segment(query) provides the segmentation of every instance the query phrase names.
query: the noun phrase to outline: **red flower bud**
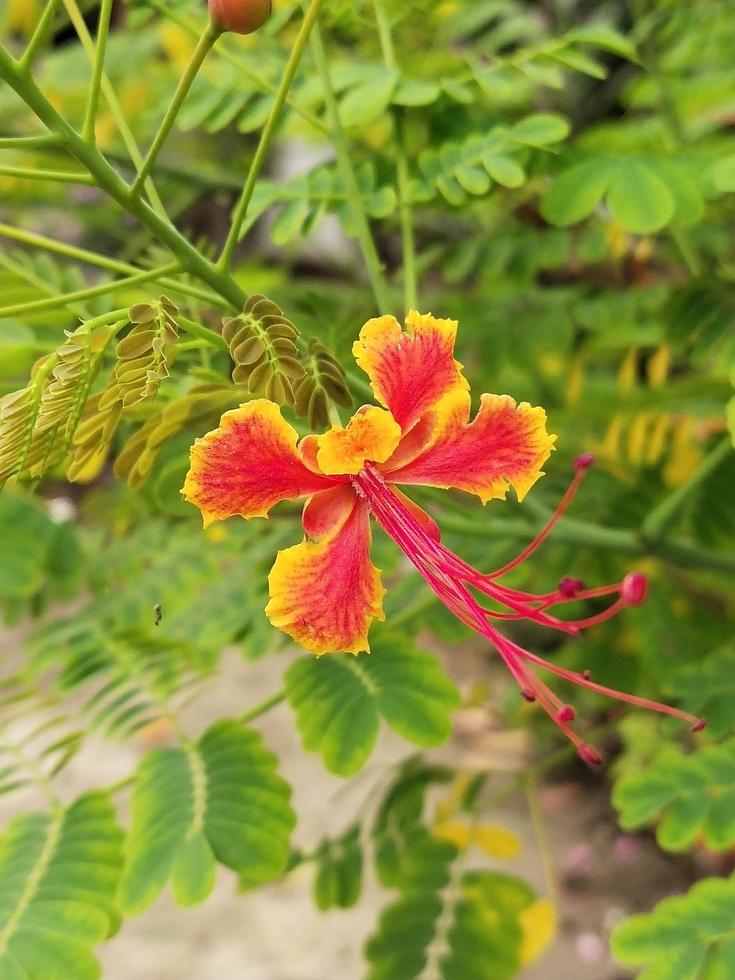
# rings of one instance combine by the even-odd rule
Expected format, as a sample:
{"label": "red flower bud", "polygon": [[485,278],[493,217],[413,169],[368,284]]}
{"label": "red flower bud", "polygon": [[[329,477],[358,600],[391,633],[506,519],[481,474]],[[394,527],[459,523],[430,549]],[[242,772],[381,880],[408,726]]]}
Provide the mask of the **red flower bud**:
{"label": "red flower bud", "polygon": [[270,17],[272,10],[272,0],[209,0],[209,12],[213,23],[223,31],[228,31],[240,34],[249,34],[259,29]]}

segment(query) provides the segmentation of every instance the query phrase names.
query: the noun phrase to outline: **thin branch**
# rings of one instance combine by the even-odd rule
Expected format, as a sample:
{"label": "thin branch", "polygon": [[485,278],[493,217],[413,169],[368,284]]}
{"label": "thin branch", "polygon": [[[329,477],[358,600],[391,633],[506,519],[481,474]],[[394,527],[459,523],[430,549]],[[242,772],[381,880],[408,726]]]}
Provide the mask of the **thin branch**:
{"label": "thin branch", "polygon": [[224,271],[229,269],[234,251],[237,245],[254,189],[277,126],[291,86],[299,67],[304,50],[311,34],[314,29],[323,0],[311,0],[293,47],[267,121],[262,131],[257,149],[252,161],[240,198],[233,213],[230,229],[217,266]]}
{"label": "thin branch", "polygon": [[6,81],[35,114],[48,130],[59,135],[67,148],[95,179],[96,184],[125,210],[137,218],[140,223],[179,259],[182,267],[205,282],[235,309],[242,309],[247,296],[230,275],[224,273],[198,251],[169,221],[144,201],[130,196],[130,189],[96,147],[90,146],[57,110],[51,104],[32,79],[20,71],[17,63],[5,48],[0,45],[0,77]]}
{"label": "thin branch", "polygon": [[33,61],[41,46],[45,43],[48,32],[52,26],[59,6],[59,0],[47,0],[46,5],[38,22],[31,38],[20,60],[20,66],[22,70],[30,70]]}
{"label": "thin branch", "polygon": [[[240,58],[230,52],[224,45],[220,45],[217,50],[217,55],[234,67],[261,91],[276,96],[279,89],[266,80],[257,72],[250,68],[248,64]],[[202,33],[201,26],[174,10],[168,7],[159,0],[142,0],[147,6],[180,27],[192,37],[196,39],[200,38]],[[329,128],[316,116],[302,108],[289,97],[286,102],[290,109],[313,127],[326,136],[330,135]]]}
{"label": "thin branch", "polygon": [[148,282],[168,273],[175,272],[179,267],[178,261],[161,268],[143,272],[132,276],[69,293],[63,294],[47,299],[28,302],[0,308],[0,318],[33,314],[60,308],[101,295],[105,295]]}
{"label": "thin branch", "polygon": [[311,40],[312,50],[318,73],[320,77],[326,106],[330,120],[338,167],[353,214],[359,243],[367,269],[368,275],[379,313],[389,310],[389,295],[382,264],[377,252],[341,121],[336,97],[330,76],[328,62],[319,25],[315,24]]}
{"label": "thin branch", "polygon": [[16,166],[0,165],[0,175],[14,178],[86,185],[94,185],[94,179],[87,173],[80,173]]}
{"label": "thin branch", "polygon": [[[16,241],[100,268],[126,275],[136,275],[146,270],[137,266],[105,256],[90,250],[85,249],[32,232],[5,224],[0,222],[0,235]],[[215,306],[226,306],[220,295],[187,283],[165,277],[161,277],[157,282],[164,288],[181,293]]]}
{"label": "thin branch", "polygon": [[[101,90],[109,107],[119,131],[136,169],[142,165],[143,159],[131,130],[127,123],[114,89],[103,70],[101,77]],[[96,47],[87,27],[80,9],[76,0],[62,0],[74,28],[92,64],[96,55]],[[146,192],[155,211],[163,218],[167,218],[165,208],[150,178],[146,183]]]}
{"label": "thin branch", "polygon": [[286,695],[285,691],[279,691],[259,704],[240,715],[237,720],[244,724],[251,721],[259,717],[268,712],[286,700]]}
{"label": "thin branch", "polygon": [[641,530],[643,538],[650,542],[658,542],[670,528],[688,498],[701,484],[733,451],[733,443],[727,436],[708,454],[694,473],[660,502],[648,515],[644,521]]}
{"label": "thin branch", "polygon": [[40,149],[52,148],[58,146],[60,142],[59,138],[51,134],[43,134],[34,136],[18,136],[4,137],[0,138],[0,150],[17,150]]}
{"label": "thin branch", "polygon": [[95,143],[95,128],[106,52],[112,11],[113,0],[101,0],[98,18],[98,24],[93,65],[93,71],[85,117],[82,132],[83,138],[89,142]]}
{"label": "thin branch", "polygon": [[193,83],[207,56],[222,33],[211,21],[202,35],[182,76],[161,125],[132,185],[131,194],[135,195],[139,193],[157,158],[174,124],[178,114]]}

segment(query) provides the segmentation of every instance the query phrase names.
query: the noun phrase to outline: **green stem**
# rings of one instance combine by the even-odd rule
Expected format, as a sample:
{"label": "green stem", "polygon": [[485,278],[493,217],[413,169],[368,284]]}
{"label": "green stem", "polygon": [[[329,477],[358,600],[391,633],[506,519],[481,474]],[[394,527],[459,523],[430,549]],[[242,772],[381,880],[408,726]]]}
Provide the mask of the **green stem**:
{"label": "green stem", "polygon": [[[699,568],[735,575],[735,556],[706,551],[685,542],[673,541],[655,542],[644,540],[633,530],[600,527],[590,523],[565,517],[559,521],[554,530],[554,541],[558,543],[598,549],[632,557],[653,557],[687,568]],[[533,526],[519,520],[506,520],[498,523],[472,522],[460,517],[446,515],[440,520],[443,528],[474,536],[489,537],[495,540],[506,538],[526,543],[535,537],[536,531]],[[534,510],[544,522],[550,516],[546,508],[536,506]],[[525,505],[531,509],[531,502],[527,500]]]}
{"label": "green stem", "polygon": [[[392,113],[395,136],[396,170],[402,243],[405,311],[416,309],[418,304],[417,297],[418,292],[416,262],[416,254],[414,230],[410,191],[410,177],[404,125],[405,121],[405,112],[399,107],[394,107]],[[373,0],[381,47],[386,67],[394,70],[398,68],[389,19],[382,0]]]}
{"label": "green stem", "polygon": [[225,352],[229,351],[228,345],[224,338],[218,333],[185,317],[179,315],[176,318],[178,324],[184,331],[205,341],[210,345]]}
{"label": "green stem", "polygon": [[649,543],[659,542],[670,528],[687,499],[726,458],[734,450],[730,438],[725,438],[707,455],[698,468],[688,479],[669,494],[650,512],[644,521],[641,530],[642,537]]}
{"label": "green stem", "polygon": [[59,145],[59,139],[51,134],[41,134],[43,135],[19,137],[8,137],[0,138],[0,150],[17,150],[21,151],[29,149],[42,149],[54,147]]}
{"label": "green stem", "polygon": [[338,104],[329,73],[329,66],[319,25],[316,24],[312,33],[311,44],[316,67],[321,81],[325,103],[330,121],[338,168],[345,187],[346,196],[352,210],[359,244],[362,251],[375,301],[379,312],[387,312],[390,307],[389,295],[382,264],[377,252],[367,216],[339,114]]}
{"label": "green stem", "polygon": [[[266,80],[261,75],[254,71],[242,60],[228,50],[224,45],[220,45],[217,52],[218,56],[229,63],[234,67],[261,91],[275,96],[278,91],[277,87]],[[159,0],[142,0],[148,7],[179,26],[192,37],[198,39],[203,31],[199,25],[167,6]],[[329,129],[318,117],[303,109],[289,97],[286,101],[289,108],[316,129],[325,135],[329,136]]]}
{"label": "green stem", "polygon": [[408,163],[408,155],[403,125],[406,114],[397,108],[393,113],[396,136],[396,150],[397,154],[396,165],[403,256],[404,302],[406,312],[417,309],[418,305],[418,278],[416,264],[416,253],[414,229],[410,192],[410,179]]}
{"label": "green stem", "polygon": [[94,185],[94,179],[87,173],[74,173],[66,171],[61,171],[15,166],[0,165],[0,176],[14,177],[19,179],[40,180],[63,183],[69,183],[85,185]]}
{"label": "green stem", "polygon": [[136,275],[42,300],[33,301],[0,308],[0,318],[25,315],[60,308],[101,295],[106,295],[130,287],[142,284],[158,278],[163,274],[176,271],[178,267],[178,261],[161,268],[142,272]]}
{"label": "green stem", "polygon": [[244,724],[249,722],[263,715],[286,700],[286,693],[282,690],[273,695],[251,709],[242,714],[238,717],[238,721]]}
{"label": "green stem", "polygon": [[[104,71],[101,77],[101,89],[128,152],[135,167],[139,169],[143,161],[142,156],[116,95],[115,91]],[[96,46],[87,28],[84,18],[76,0],[62,0],[64,6],[81,43],[89,58],[93,63],[96,55]],[[166,210],[150,177],[145,186],[147,194],[153,208],[163,220],[168,220]]]}
{"label": "green stem", "polygon": [[202,35],[180,80],[160,127],[132,185],[131,194],[137,195],[143,186],[174,124],[179,112],[204,61],[221,34],[220,30],[210,21],[205,31]]}
{"label": "green stem", "polygon": [[[126,275],[136,275],[145,271],[134,265],[118,260],[35,233],[0,223],[0,235],[39,248],[104,269]],[[221,296],[213,292],[162,276],[158,281],[162,287],[200,300],[211,305],[222,306],[224,302]]]}
{"label": "green stem", "polygon": [[95,128],[97,113],[99,105],[100,93],[112,11],[113,0],[101,0],[98,18],[98,24],[92,77],[85,117],[82,129],[82,137],[89,142],[95,142]]}
{"label": "green stem", "polygon": [[32,79],[20,72],[17,64],[4,47],[0,47],[0,75],[16,92],[49,130],[61,136],[67,148],[95,179],[97,185],[124,209],[130,213],[179,259],[182,267],[205,282],[237,310],[242,309],[247,296],[233,279],[208,260],[164,217],[143,200],[131,197],[129,187],[96,148],[86,143],[67,121],[54,109]]}
{"label": "green stem", "polygon": [[39,49],[45,42],[48,32],[52,25],[59,6],[59,0],[48,0],[32,36],[20,60],[21,70],[29,70],[32,64],[33,60]]}
{"label": "green stem", "polygon": [[314,28],[323,0],[311,0],[302,22],[300,30],[295,41],[267,121],[264,127],[239,200],[234,211],[229,232],[217,266],[224,271],[229,269],[234,251],[237,245],[254,189],[292,84],[300,64],[304,49]]}

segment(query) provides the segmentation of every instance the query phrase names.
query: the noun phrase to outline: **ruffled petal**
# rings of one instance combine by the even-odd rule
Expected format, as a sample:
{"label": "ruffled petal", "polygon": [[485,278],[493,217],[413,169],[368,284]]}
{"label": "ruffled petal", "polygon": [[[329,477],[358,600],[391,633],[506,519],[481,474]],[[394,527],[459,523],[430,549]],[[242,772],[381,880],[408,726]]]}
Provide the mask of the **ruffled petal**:
{"label": "ruffled petal", "polygon": [[358,653],[369,650],[368,631],[373,618],[384,619],[382,601],[385,591],[382,587],[380,573],[371,562],[369,553],[371,538],[368,507],[353,494],[353,505],[347,518],[319,541],[306,540],[296,546],[280,551],[269,577],[270,600],[266,608],[266,614],[273,625],[283,630],[302,646],[318,655],[334,652]]}
{"label": "ruffled petal", "polygon": [[461,372],[461,366],[453,356],[458,321],[437,318],[412,311],[406,317],[406,332],[402,331],[398,322],[393,316],[383,316],[369,321],[363,326],[358,339],[353,346],[353,353],[359,366],[368,374],[376,398],[389,409],[404,433],[444,396],[453,391],[467,390],[468,384]]}
{"label": "ruffled petal", "polygon": [[493,498],[503,498],[511,485],[520,501],[542,474],[541,468],[551,453],[556,438],[546,432],[546,415],[543,409],[524,403],[518,404],[509,396],[483,394],[477,416],[469,423],[470,400],[468,393],[459,391],[447,396],[434,410],[434,437],[428,446],[410,461],[388,472],[387,466],[382,468],[386,480],[392,483],[428,485],[446,489],[455,488],[477,494],[484,503]]}
{"label": "ruffled petal", "polygon": [[372,406],[363,406],[352,418],[346,428],[335,426],[328,432],[317,437],[317,461],[322,474],[358,474],[367,461],[382,463],[392,455],[401,438],[401,429],[389,411]]}
{"label": "ruffled petal", "polygon": [[256,399],[224,414],[217,429],[196,440],[190,451],[190,468],[182,491],[186,499],[201,510],[205,527],[214,521],[236,515],[246,518],[265,517],[272,506],[282,500],[302,497],[332,487],[340,481],[314,473],[305,465],[297,446],[297,433],[283,418],[277,405],[265,399]]}

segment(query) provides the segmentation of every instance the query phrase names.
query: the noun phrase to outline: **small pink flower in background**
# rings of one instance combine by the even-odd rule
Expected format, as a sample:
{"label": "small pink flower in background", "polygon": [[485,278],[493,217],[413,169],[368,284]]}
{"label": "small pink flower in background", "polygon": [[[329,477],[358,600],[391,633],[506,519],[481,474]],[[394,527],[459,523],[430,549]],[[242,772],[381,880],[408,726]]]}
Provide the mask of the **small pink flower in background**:
{"label": "small pink flower in background", "polygon": [[[417,569],[434,593],[461,622],[488,639],[506,664],[526,700],[537,702],[589,763],[600,763],[598,751],[584,743],[572,727],[576,714],[537,675],[539,669],[602,695],[683,719],[699,731],[705,723],[684,711],[593,683],[588,672],[569,671],[530,652],[502,634],[495,623],[524,620],[573,636],[645,600],[647,578],[635,571],[616,583],[587,590],[579,579],[565,578],[553,591],[537,595],[503,585],[501,578],[524,562],[542,545],[570,504],[594,458],[588,454],[578,457],[572,482],[546,526],[513,560],[491,573],[480,572],[442,545],[439,529],[431,517],[396,487],[422,485],[475,493],[482,501],[505,497],[511,486],[520,501],[541,475],[556,438],[547,433],[545,411],[505,396],[482,394],[478,412],[471,420],[469,386],[453,353],[458,322],[410,312],[404,330],[393,316],[375,318],[364,325],[352,350],[359,366],[368,374],[374,394],[383,407],[362,406],[345,427],[335,426],[323,435],[310,435],[300,440],[275,403],[259,398],[223,415],[219,428],[195,441],[183,494],[202,511],[205,525],[231,516],[266,517],[271,507],[283,500],[306,498],[302,520],[306,536],[302,543],[279,552],[269,578],[270,600],[265,611],[272,623],[314,654],[369,651],[368,632],[373,619],[384,619],[382,578],[370,559],[371,515]],[[562,620],[551,610],[567,602],[611,596],[614,601],[602,612],[575,620]],[[504,612],[484,607],[477,592],[503,606]]]}

